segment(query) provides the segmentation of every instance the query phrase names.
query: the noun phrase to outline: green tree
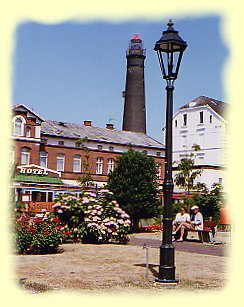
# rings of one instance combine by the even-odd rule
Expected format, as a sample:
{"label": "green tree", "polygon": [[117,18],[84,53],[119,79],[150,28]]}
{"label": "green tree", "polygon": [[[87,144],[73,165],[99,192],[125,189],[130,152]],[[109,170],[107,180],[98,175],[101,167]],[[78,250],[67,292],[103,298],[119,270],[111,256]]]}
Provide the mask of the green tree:
{"label": "green tree", "polygon": [[139,224],[139,220],[143,218],[151,218],[157,216],[159,213],[160,199],[158,191],[157,177],[158,170],[153,158],[149,157],[142,153],[129,149],[129,151],[125,153],[117,159],[116,164],[117,165],[113,172],[109,174],[107,187],[114,193],[114,196],[121,208],[127,212],[130,216],[132,221],[132,231],[138,231]]}
{"label": "green tree", "polygon": [[76,143],[80,145],[83,150],[84,154],[84,157],[82,161],[82,170],[83,174],[78,178],[78,181],[82,188],[86,190],[90,188],[89,187],[93,185],[93,178],[91,174],[90,154],[90,152],[88,148],[84,143],[88,142],[88,138],[86,137],[82,139],[78,139]]}
{"label": "green tree", "polygon": [[[181,159],[177,164],[177,170],[179,171],[175,176],[174,180],[176,185],[177,186],[184,189],[187,195],[186,196],[184,200],[184,202],[188,207],[189,208],[191,206],[192,200],[190,197],[190,192],[193,191],[202,191],[206,190],[206,186],[204,183],[196,182],[195,182],[197,178],[201,176],[202,172],[202,170],[194,170],[194,163],[195,165],[194,157],[195,159],[194,153],[190,153],[192,154],[186,156],[186,157]],[[196,144],[195,143],[192,147],[193,151],[195,152],[200,150],[200,146]]]}
{"label": "green tree", "polygon": [[211,187],[210,191],[206,190],[202,193],[197,194],[193,196],[193,198],[194,204],[198,205],[202,213],[205,218],[211,216],[215,221],[219,221],[220,217],[220,207],[224,200],[223,192],[223,188],[221,184],[217,183],[214,183]]}

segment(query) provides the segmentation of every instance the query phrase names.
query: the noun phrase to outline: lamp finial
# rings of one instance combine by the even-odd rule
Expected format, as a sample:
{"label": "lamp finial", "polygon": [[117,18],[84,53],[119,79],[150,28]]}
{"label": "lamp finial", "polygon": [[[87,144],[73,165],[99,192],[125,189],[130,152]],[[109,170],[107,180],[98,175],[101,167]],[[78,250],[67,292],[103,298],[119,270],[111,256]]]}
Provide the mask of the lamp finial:
{"label": "lamp finial", "polygon": [[173,25],[172,19],[169,19],[168,25],[167,23],[168,29],[172,28],[170,29],[172,29],[174,24]]}

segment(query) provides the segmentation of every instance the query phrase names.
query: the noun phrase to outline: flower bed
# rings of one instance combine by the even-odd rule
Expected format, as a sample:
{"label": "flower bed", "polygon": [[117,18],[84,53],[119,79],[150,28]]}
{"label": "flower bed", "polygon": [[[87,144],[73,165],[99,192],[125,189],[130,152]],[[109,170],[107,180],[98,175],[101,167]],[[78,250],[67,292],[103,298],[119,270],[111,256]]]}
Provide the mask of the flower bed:
{"label": "flower bed", "polygon": [[147,226],[141,226],[139,229],[140,232],[157,232],[162,231],[163,227],[159,225],[151,225]]}
{"label": "flower bed", "polygon": [[56,218],[49,217],[45,214],[42,215],[40,214],[33,218],[28,217],[24,213],[18,218],[16,219],[15,226],[15,244],[17,253],[26,254],[41,254],[54,253],[58,252],[59,246],[65,236],[63,231],[63,227],[60,225],[60,221]]}

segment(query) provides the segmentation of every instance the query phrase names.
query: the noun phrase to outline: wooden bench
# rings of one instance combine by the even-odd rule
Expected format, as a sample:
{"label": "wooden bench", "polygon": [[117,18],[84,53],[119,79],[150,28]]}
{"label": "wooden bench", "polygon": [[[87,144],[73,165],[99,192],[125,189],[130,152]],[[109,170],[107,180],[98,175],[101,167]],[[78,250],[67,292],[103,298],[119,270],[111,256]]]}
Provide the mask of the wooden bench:
{"label": "wooden bench", "polygon": [[213,238],[215,234],[215,228],[217,224],[217,222],[216,221],[212,221],[208,220],[210,221],[204,221],[204,229],[202,230],[196,230],[194,229],[186,230],[186,240],[199,240],[202,242],[210,242],[210,236],[209,234],[211,230]]}

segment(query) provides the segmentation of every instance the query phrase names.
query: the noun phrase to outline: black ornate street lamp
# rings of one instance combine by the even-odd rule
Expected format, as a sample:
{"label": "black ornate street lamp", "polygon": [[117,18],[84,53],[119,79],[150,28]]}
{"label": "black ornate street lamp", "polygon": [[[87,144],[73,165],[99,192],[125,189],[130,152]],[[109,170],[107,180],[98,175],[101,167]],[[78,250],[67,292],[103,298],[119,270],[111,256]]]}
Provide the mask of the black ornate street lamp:
{"label": "black ornate street lamp", "polygon": [[162,243],[160,247],[160,258],[159,273],[156,282],[167,283],[175,283],[179,281],[175,277],[174,252],[174,248],[172,244],[172,196],[173,190],[172,167],[172,128],[173,106],[173,98],[174,82],[177,78],[178,73],[183,53],[187,46],[186,42],[182,40],[177,31],[173,27],[172,20],[169,20],[167,30],[163,32],[163,36],[156,43],[154,49],[157,53],[162,74],[167,84],[166,88],[167,94],[166,121],[166,126],[165,145],[166,149],[165,158],[165,174],[163,186],[164,201],[163,218],[163,232]]}

